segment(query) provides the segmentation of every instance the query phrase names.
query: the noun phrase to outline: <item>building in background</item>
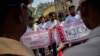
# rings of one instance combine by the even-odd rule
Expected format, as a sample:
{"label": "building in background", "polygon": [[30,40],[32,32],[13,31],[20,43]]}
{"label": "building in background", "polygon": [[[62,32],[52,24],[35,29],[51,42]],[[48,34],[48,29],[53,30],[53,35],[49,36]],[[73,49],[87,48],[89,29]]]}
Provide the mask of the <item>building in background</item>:
{"label": "building in background", "polygon": [[66,17],[66,14],[69,14],[68,8],[70,7],[68,6],[75,5],[77,9],[78,5],[78,0],[54,0],[54,4],[46,9],[43,14],[45,16],[46,16],[51,12],[56,12],[58,16],[58,13],[63,13]]}
{"label": "building in background", "polygon": [[64,15],[68,14],[68,8],[71,4],[72,6],[72,0],[54,0],[56,9],[56,13],[58,14],[59,13],[63,13]]}
{"label": "building in background", "polygon": [[49,16],[47,15],[51,12],[55,12],[56,11],[55,6],[56,5],[52,5],[44,11],[43,16]]}
{"label": "building in background", "polygon": [[61,12],[65,15],[70,13],[68,11],[69,6],[74,5],[75,5],[77,9],[78,5],[78,0],[54,0],[56,12],[57,14]]}

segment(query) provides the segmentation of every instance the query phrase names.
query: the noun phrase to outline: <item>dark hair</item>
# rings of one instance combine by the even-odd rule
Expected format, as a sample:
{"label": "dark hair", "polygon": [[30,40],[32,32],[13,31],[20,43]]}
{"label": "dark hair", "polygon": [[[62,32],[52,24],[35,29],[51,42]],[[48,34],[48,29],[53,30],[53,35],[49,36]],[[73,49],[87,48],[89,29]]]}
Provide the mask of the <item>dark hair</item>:
{"label": "dark hair", "polygon": [[[1,6],[0,11],[0,18],[1,20],[3,16],[12,8],[17,6],[17,7],[22,3],[24,3],[27,7],[28,3],[28,0],[0,0],[0,8]],[[2,17],[1,18],[1,16],[2,16]]]}
{"label": "dark hair", "polygon": [[54,12],[50,12],[49,15],[49,17],[54,15],[56,13]]}
{"label": "dark hair", "polygon": [[63,13],[59,13],[58,16],[59,17],[64,17],[64,14]]}
{"label": "dark hair", "polygon": [[13,8],[15,7],[19,7],[20,4],[23,3],[26,5],[28,5],[28,0],[0,0],[0,8],[1,6],[0,11],[0,23],[2,23],[5,19],[4,18],[7,13]]}
{"label": "dark hair", "polygon": [[0,11],[0,23],[2,23],[5,19],[5,15],[14,8],[19,8],[19,5],[13,5],[15,6],[10,6],[1,8]]}
{"label": "dark hair", "polygon": [[38,24],[42,23],[39,21],[43,18],[46,18],[43,16],[41,16],[38,21]]}
{"label": "dark hair", "polygon": [[75,8],[75,6],[73,5],[69,7],[69,11],[70,10],[73,8]]}

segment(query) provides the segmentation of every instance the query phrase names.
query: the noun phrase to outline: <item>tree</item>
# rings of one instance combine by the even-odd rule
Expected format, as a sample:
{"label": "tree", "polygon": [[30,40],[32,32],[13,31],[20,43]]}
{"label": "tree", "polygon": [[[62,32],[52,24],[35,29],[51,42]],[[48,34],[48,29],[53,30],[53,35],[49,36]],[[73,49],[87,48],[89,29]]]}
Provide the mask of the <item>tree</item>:
{"label": "tree", "polygon": [[39,17],[43,15],[44,11],[52,5],[53,5],[53,2],[48,2],[46,3],[40,3],[36,9],[36,15],[40,16]]}
{"label": "tree", "polygon": [[36,8],[32,7],[32,5],[28,6],[29,8],[32,12],[32,17],[34,17],[34,15]]}

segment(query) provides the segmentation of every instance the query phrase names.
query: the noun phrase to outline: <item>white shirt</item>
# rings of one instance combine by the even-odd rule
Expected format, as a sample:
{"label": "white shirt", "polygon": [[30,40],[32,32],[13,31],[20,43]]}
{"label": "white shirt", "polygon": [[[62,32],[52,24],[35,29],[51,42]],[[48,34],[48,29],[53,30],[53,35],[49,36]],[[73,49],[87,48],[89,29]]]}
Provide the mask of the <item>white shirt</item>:
{"label": "white shirt", "polygon": [[28,25],[26,31],[27,32],[32,32],[32,27],[31,29]]}
{"label": "white shirt", "polygon": [[41,24],[43,23],[39,24],[38,26],[40,30],[46,30],[47,26],[46,28],[46,23]]}
{"label": "white shirt", "polygon": [[38,31],[39,29],[39,28],[36,22],[34,25],[33,23],[34,28],[34,31]]}
{"label": "white shirt", "polygon": [[51,29],[56,26],[58,25],[58,21],[56,20],[52,21],[54,22],[49,21],[47,22],[46,27],[46,28]]}
{"label": "white shirt", "polygon": [[75,22],[81,19],[80,15],[76,14],[77,15],[73,16],[70,15],[66,18],[64,23],[67,24],[74,22]]}
{"label": "white shirt", "polygon": [[63,26],[64,25],[64,21],[60,21],[62,22],[58,21],[59,26]]}

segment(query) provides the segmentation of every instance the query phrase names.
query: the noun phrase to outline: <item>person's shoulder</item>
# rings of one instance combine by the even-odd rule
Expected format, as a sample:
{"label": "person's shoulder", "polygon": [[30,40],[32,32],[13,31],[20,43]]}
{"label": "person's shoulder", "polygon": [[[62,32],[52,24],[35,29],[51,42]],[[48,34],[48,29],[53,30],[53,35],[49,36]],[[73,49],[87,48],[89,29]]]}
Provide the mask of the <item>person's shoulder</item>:
{"label": "person's shoulder", "polygon": [[70,15],[69,15],[65,18],[70,18],[72,16]]}
{"label": "person's shoulder", "polygon": [[93,56],[100,55],[99,50],[100,52],[100,45],[98,45],[100,42],[100,35],[98,39],[98,37],[92,38],[91,38],[86,42],[84,43],[73,47],[65,50],[64,52],[64,56]]}
{"label": "person's shoulder", "polygon": [[70,18],[73,18],[71,17],[73,16],[69,15],[65,18],[65,22],[66,20],[70,20]]}
{"label": "person's shoulder", "polygon": [[5,44],[9,43],[10,42],[19,43],[19,42],[13,39],[8,38],[4,37],[0,37],[0,42],[5,42]]}
{"label": "person's shoulder", "polygon": [[51,23],[51,21],[48,21],[44,23],[47,24],[47,25]]}
{"label": "person's shoulder", "polygon": [[6,38],[4,37],[0,37],[0,54],[9,54],[7,53],[13,54],[27,56],[33,56],[33,53],[27,48],[22,44],[19,42],[13,39]]}
{"label": "person's shoulder", "polygon": [[41,23],[37,25],[39,26],[43,25],[41,24]]}

